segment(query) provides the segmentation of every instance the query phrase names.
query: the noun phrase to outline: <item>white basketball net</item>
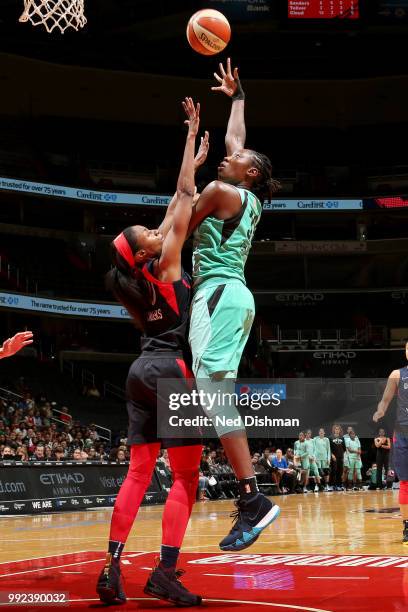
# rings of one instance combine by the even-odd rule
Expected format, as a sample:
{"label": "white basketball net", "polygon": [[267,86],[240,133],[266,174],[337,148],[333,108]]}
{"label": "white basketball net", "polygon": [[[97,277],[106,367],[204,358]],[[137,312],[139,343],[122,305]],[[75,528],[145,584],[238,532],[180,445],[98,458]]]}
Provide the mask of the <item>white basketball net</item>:
{"label": "white basketball net", "polygon": [[86,24],[87,20],[84,14],[84,0],[24,0],[24,11],[18,21],[23,22],[30,21],[34,26],[43,25],[48,32],[52,32],[55,28],[59,28],[62,33],[68,28],[71,27],[77,30],[81,28]]}

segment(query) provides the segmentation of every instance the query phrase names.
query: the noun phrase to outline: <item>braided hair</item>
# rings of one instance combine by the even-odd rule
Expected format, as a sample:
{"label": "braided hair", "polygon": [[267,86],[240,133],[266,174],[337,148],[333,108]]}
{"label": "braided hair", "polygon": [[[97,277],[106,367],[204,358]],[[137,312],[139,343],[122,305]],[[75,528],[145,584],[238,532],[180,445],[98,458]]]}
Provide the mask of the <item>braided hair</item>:
{"label": "braided hair", "polygon": [[[119,252],[114,243],[111,244],[112,258],[112,268],[106,275],[105,280],[106,288],[112,292],[116,298],[127,310],[131,316],[136,326],[140,331],[144,331],[143,313],[145,309],[149,307],[148,296],[148,286],[140,269],[136,264],[132,266]],[[122,232],[130,248],[133,256],[139,249],[132,227],[128,227]]]}
{"label": "braided hair", "polygon": [[264,154],[251,150],[250,152],[252,156],[252,162],[254,166],[259,172],[259,174],[252,185],[251,189],[262,202],[265,199],[271,201],[273,194],[280,190],[281,186],[280,182],[273,178],[272,177],[272,164],[269,158]]}

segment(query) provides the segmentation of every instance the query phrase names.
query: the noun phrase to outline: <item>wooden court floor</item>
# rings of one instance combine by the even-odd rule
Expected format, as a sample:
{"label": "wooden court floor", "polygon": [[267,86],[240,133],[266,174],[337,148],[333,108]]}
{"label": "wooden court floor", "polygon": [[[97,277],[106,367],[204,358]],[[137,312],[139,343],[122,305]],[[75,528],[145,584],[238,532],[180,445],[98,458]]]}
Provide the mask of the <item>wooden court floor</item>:
{"label": "wooden court floor", "polygon": [[[401,544],[402,523],[398,508],[398,491],[373,492],[372,491],[292,495],[273,499],[283,508],[280,518],[268,528],[254,545],[239,553],[221,553],[217,543],[230,530],[233,501],[196,502],[183,546],[179,566],[188,571],[182,579],[187,588],[203,596],[203,608],[211,611],[246,612],[272,608],[276,612],[408,612],[408,548]],[[7,603],[7,596],[15,590],[25,593],[66,593],[69,609],[103,608],[95,592],[97,577],[104,564],[111,508],[36,516],[0,517],[0,607],[18,608]],[[142,507],[122,556],[122,568],[128,600],[124,606],[114,606],[109,610],[170,610],[170,604],[145,596],[143,588],[160,547],[162,506]],[[27,605],[18,607],[27,611],[41,610],[42,606]]]}
{"label": "wooden court floor", "polygon": [[[313,553],[322,552],[338,554],[365,554],[408,555],[408,548],[401,545],[401,520],[398,514],[398,491],[377,492],[373,491],[291,495],[271,498],[283,509],[280,518],[267,529],[250,549],[250,553]],[[0,562],[52,554],[58,554],[86,550],[105,551],[108,536],[111,510],[100,510],[17,517],[0,517]],[[184,551],[218,551],[218,543],[231,527],[230,513],[234,508],[232,500],[196,502],[183,545]],[[161,522],[162,506],[141,507],[126,549],[142,551],[152,551],[159,550],[161,538]]]}

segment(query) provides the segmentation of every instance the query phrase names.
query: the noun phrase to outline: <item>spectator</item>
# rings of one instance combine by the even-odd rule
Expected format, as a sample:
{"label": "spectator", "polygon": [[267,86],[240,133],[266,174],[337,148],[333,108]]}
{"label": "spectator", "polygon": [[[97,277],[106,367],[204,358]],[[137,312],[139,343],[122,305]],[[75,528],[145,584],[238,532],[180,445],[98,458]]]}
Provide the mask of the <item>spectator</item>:
{"label": "spectator", "polygon": [[265,448],[263,452],[263,456],[259,459],[259,463],[264,467],[267,472],[271,474],[275,472],[275,469],[272,462],[273,457],[269,448]]}
{"label": "spectator", "polygon": [[44,461],[45,459],[45,449],[43,445],[37,445],[33,454],[31,458],[31,460],[36,461]]}
{"label": "spectator", "polygon": [[47,445],[44,448],[44,456],[45,460],[50,461],[52,461],[53,451],[51,447]]}
{"label": "spectator", "polygon": [[93,461],[99,460],[96,454],[96,451],[94,447],[90,447],[87,452],[88,454],[88,460]]}
{"label": "spectator", "polygon": [[81,449],[79,448],[75,448],[72,453],[72,457],[71,458],[75,461],[80,461],[82,460],[81,453]]}
{"label": "spectator", "polygon": [[306,471],[301,469],[301,467],[296,465],[295,460],[293,448],[289,448],[286,450],[285,457],[288,465],[288,469],[292,471],[294,478],[295,482],[294,487],[294,491],[297,493],[302,493],[305,483]]}
{"label": "spectator", "polygon": [[62,446],[56,446],[54,449],[51,459],[53,461],[62,462],[65,458],[64,450]]}
{"label": "spectator", "polygon": [[9,445],[5,445],[2,454],[2,460],[5,461],[10,461],[15,460],[15,452],[13,447]]}
{"label": "spectator", "polygon": [[[273,465],[278,471],[277,475],[278,479],[278,491],[283,492],[293,492],[295,488],[296,482],[296,475],[294,470],[289,468],[288,461],[287,463],[286,457],[284,457],[281,449],[276,449],[276,455],[272,461]],[[282,484],[282,487],[279,485]],[[279,490],[282,488],[282,491]]]}
{"label": "spectator", "polygon": [[206,501],[209,499],[206,495],[206,492],[209,485],[209,478],[203,474],[200,469],[199,474],[199,482],[198,486],[199,496],[198,500],[201,501]]}
{"label": "spectator", "polygon": [[16,460],[23,462],[28,462],[29,458],[28,457],[28,451],[26,446],[25,445],[21,445],[17,447],[15,456]]}
{"label": "spectator", "polygon": [[126,454],[124,450],[121,448],[120,447],[117,451],[116,458],[116,462],[125,462],[127,458],[126,459]]}

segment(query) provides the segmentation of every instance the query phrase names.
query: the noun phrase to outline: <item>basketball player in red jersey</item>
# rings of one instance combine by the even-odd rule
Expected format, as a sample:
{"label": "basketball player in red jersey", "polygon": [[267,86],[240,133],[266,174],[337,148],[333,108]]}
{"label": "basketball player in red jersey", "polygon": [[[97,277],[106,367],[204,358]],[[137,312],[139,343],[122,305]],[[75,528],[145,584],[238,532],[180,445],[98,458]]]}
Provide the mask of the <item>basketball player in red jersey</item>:
{"label": "basketball player in red jersey", "polygon": [[191,216],[194,191],[194,157],[195,141],[199,126],[199,104],[195,107],[190,97],[182,105],[188,117],[188,130],[183,160],[177,184],[177,192],[173,203],[172,222],[165,237],[157,230],[150,230],[141,226],[133,226],[126,229],[113,241],[113,268],[108,275],[108,284],[117,298],[127,309],[137,326],[142,332],[140,357],[131,365],[127,381],[127,406],[129,417],[128,443],[131,447],[131,456],[128,474],[118,494],[112,515],[109,544],[106,564],[98,579],[97,591],[102,601],[112,604],[126,602],[121,578],[120,557],[146,490],[150,483],[160,447],[167,448],[172,471],[173,483],[164,508],[162,526],[162,541],[160,562],[149,577],[143,592],[181,606],[195,606],[201,604],[201,597],[191,593],[178,580],[180,573],[176,568],[178,556],[197,491],[202,445],[179,439],[165,440],[157,438],[157,382],[158,378],[183,379],[188,376],[190,356],[187,334],[190,299],[190,278],[184,272],[181,265],[181,254]]}

